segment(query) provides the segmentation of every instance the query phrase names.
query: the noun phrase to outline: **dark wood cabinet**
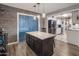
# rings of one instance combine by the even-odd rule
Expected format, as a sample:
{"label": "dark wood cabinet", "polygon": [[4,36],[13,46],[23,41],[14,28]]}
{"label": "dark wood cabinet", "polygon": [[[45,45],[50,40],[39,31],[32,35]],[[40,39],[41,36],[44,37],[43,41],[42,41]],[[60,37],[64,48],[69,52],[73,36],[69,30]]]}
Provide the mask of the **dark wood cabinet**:
{"label": "dark wood cabinet", "polygon": [[29,46],[37,55],[42,56],[46,56],[53,55],[53,46],[54,42],[53,44],[54,40],[54,36],[52,36],[48,38],[46,38],[42,40],[42,39],[27,33],[26,41]]}

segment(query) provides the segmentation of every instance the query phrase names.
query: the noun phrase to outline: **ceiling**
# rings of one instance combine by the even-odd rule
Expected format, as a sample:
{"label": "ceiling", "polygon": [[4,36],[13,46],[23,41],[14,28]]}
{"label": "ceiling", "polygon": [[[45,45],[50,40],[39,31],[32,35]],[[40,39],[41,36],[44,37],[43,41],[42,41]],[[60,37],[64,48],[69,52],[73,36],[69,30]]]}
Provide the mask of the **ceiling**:
{"label": "ceiling", "polygon": [[2,4],[6,5],[18,8],[31,11],[33,12],[42,13],[44,12],[47,13],[53,12],[59,9],[60,9],[72,6],[72,5],[76,5],[78,3],[40,3],[39,7],[39,11],[38,12],[38,8],[37,6],[35,10],[33,6],[34,5],[36,5],[36,3],[4,3]]}

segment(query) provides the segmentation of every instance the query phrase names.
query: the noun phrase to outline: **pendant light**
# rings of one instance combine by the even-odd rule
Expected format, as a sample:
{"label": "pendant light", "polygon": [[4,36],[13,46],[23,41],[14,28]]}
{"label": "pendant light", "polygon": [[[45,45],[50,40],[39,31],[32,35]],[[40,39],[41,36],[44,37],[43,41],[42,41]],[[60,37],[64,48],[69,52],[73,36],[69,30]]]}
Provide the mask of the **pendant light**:
{"label": "pendant light", "polygon": [[46,16],[46,14],[44,13],[42,13],[42,17],[45,18]]}
{"label": "pendant light", "polygon": [[[32,6],[34,7],[34,11],[36,11],[36,5]],[[34,16],[34,20],[36,20],[36,16]]]}
{"label": "pendant light", "polygon": [[[39,12],[39,9],[40,3],[37,3],[38,10],[37,8],[38,11],[36,12]],[[37,15],[38,20],[40,17],[40,15]]]}
{"label": "pendant light", "polygon": [[45,10],[45,4],[43,2],[43,10],[42,17],[45,18],[46,17]]}

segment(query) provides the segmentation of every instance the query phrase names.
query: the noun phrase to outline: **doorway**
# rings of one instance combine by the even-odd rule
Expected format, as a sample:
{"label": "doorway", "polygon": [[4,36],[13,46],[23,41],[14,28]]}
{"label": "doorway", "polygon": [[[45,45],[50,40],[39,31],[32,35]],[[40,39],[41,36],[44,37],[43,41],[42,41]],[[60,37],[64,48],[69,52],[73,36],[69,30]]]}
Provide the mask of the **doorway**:
{"label": "doorway", "polygon": [[26,32],[31,32],[38,31],[38,18],[34,19],[34,15],[30,15],[19,13],[18,15],[18,19],[17,23],[18,21],[17,25],[18,23],[17,27],[18,25],[17,32],[18,30],[17,35],[18,42],[22,42],[26,40]]}

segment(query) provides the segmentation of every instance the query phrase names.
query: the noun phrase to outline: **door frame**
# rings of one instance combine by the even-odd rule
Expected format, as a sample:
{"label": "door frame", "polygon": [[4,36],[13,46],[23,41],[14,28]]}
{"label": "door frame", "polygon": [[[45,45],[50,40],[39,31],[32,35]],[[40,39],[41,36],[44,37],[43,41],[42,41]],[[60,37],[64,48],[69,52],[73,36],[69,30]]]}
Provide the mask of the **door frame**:
{"label": "door frame", "polygon": [[[23,13],[17,12],[17,41],[19,44],[19,17],[20,15],[31,16],[36,16],[38,15],[27,14]],[[39,17],[38,22],[38,31],[40,31],[40,17]],[[38,17],[39,16],[40,16],[39,14]]]}

